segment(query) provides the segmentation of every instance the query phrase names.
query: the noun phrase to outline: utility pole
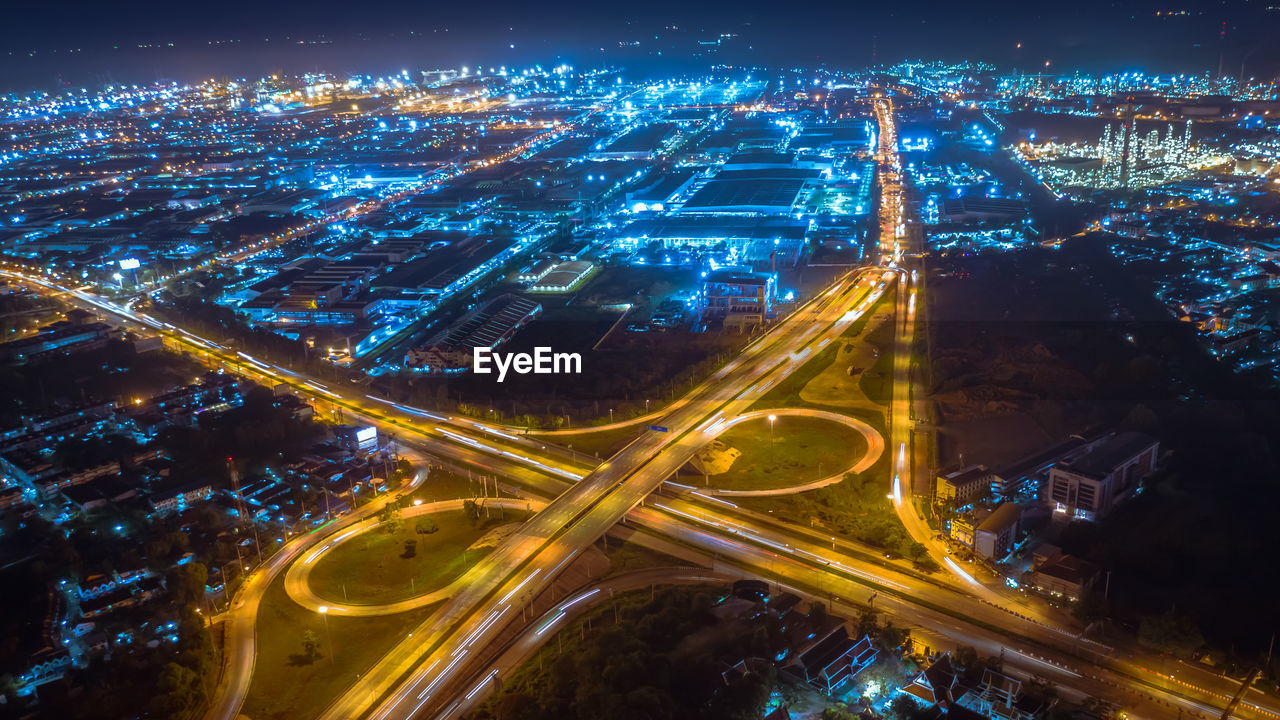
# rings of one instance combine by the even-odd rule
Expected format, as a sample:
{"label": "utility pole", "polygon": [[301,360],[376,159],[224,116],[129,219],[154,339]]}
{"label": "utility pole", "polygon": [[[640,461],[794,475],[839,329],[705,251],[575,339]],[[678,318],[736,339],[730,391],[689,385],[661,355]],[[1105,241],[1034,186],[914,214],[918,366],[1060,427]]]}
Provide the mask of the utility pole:
{"label": "utility pole", "polygon": [[[239,482],[238,471],[232,457],[227,457],[227,464],[231,483],[237,506],[237,511],[241,519],[241,527],[248,521],[247,513],[244,504],[239,487]],[[263,560],[256,522],[250,525],[252,525],[259,566]]]}

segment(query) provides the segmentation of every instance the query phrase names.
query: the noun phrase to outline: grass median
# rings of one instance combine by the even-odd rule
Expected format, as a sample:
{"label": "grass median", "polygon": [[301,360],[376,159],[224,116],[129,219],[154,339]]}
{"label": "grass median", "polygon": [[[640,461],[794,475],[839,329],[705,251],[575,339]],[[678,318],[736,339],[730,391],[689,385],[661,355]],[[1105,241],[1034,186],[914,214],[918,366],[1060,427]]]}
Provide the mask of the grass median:
{"label": "grass median", "polygon": [[[259,720],[285,720],[302,717],[314,717],[400,640],[406,630],[421,623],[436,605],[388,616],[353,618],[334,615],[323,616],[298,605],[287,596],[281,576],[271,586],[263,599],[257,620],[257,652],[252,683],[242,710],[243,715]],[[310,639],[316,643],[315,652],[309,653],[306,643]]]}
{"label": "grass median", "polygon": [[[727,470],[713,474],[709,472],[703,478],[703,483],[720,489],[743,490],[768,490],[804,484],[835,475],[849,468],[868,451],[866,439],[853,428],[826,419],[780,414],[772,424],[764,417],[739,423],[715,440],[718,449],[708,451],[723,460],[725,453],[739,453]],[[716,462],[702,462],[710,470]]]}
{"label": "grass median", "polygon": [[[310,576],[311,589],[323,598],[358,604],[380,604],[398,601],[445,587],[492,550],[495,528],[522,521],[528,516],[524,511],[492,509],[488,518],[482,516],[473,522],[463,510],[457,510],[406,518],[398,522],[385,522],[371,530],[338,545],[316,562]],[[474,547],[483,537],[487,540]]]}

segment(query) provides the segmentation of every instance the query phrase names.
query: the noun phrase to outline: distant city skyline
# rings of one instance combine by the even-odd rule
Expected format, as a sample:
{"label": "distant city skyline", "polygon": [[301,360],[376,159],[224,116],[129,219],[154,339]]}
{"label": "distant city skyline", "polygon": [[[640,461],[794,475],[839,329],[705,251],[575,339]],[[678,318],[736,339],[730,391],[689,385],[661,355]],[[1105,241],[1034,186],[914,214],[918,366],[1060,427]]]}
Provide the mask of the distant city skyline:
{"label": "distant city skyline", "polygon": [[[1280,50],[1266,40],[1280,32],[1280,12],[1250,3],[1228,8],[1204,2],[1174,10],[1150,5],[1124,7],[1102,2],[1033,9],[1009,1],[976,6],[926,2],[907,9],[859,4],[821,4],[800,10],[764,3],[630,6],[610,11],[586,3],[570,2],[534,9],[513,2],[431,8],[390,0],[362,4],[359,12],[323,1],[306,13],[235,1],[219,5],[216,12],[182,12],[150,0],[123,9],[70,0],[52,16],[48,7],[14,7],[0,36],[6,58],[0,86],[8,92],[172,80],[187,82],[214,77],[315,71],[383,73],[407,66],[564,61],[595,65],[612,63],[640,71],[692,64],[692,70],[716,62],[766,65],[792,63],[861,67],[913,58],[980,60],[1019,70],[1090,71],[1204,72],[1263,77],[1280,68]],[[719,47],[699,44],[721,39]]]}

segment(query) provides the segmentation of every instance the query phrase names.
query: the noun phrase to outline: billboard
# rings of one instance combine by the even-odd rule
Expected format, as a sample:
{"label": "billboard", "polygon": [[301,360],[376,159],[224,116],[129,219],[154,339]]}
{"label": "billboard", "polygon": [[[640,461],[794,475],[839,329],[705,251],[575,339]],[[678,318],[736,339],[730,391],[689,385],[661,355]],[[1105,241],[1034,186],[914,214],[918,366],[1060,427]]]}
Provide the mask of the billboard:
{"label": "billboard", "polygon": [[377,429],[371,426],[356,429],[355,438],[357,446],[360,451],[369,451],[377,448]]}

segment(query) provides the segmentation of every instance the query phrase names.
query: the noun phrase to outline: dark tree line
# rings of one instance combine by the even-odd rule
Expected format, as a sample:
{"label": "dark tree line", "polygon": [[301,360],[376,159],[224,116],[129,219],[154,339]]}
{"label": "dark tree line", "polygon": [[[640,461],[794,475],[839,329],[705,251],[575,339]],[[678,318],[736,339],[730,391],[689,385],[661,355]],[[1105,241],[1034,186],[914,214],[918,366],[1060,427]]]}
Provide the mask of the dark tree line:
{"label": "dark tree line", "polygon": [[710,611],[714,600],[705,588],[675,588],[657,592],[653,600],[636,605],[620,604],[617,626],[611,607],[595,615],[585,638],[573,649],[548,662],[543,673],[529,672],[510,681],[508,690],[473,715],[473,720],[596,720],[601,717],[621,720],[746,719],[759,717],[774,679],[771,663],[752,664],[753,671],[726,681],[721,670],[745,657],[772,657],[783,642],[776,623],[765,620],[741,621],[742,626],[728,627],[729,620],[719,627]]}

